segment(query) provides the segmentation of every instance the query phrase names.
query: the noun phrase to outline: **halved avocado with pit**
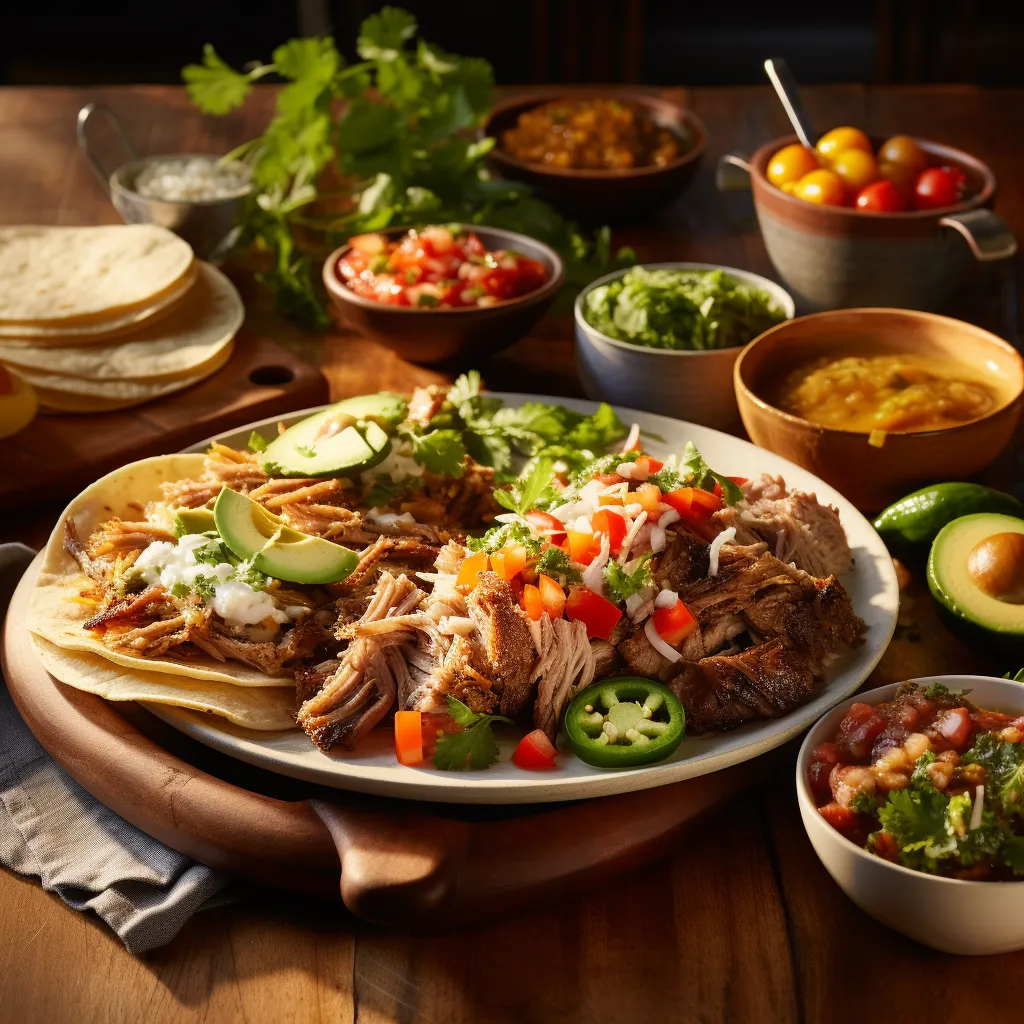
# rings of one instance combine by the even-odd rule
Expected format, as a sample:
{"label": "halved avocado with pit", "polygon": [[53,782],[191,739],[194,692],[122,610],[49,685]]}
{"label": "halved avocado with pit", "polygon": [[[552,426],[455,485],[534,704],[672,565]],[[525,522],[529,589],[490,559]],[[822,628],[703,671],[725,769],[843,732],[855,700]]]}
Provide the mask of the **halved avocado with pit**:
{"label": "halved avocado with pit", "polygon": [[932,595],[951,620],[968,627],[968,634],[1015,645],[1024,641],[1024,520],[1012,516],[993,513],[977,513],[955,519],[940,530],[931,547],[927,570],[928,583]]}
{"label": "halved avocado with pit", "polygon": [[295,424],[269,444],[260,457],[263,468],[272,475],[291,476],[339,476],[352,477],[382,461],[392,449],[387,430],[404,418],[406,407],[405,399],[387,392],[344,400]]}
{"label": "halved avocado with pit", "polygon": [[239,558],[251,561],[255,569],[277,579],[304,584],[321,584],[337,582],[349,576],[359,562],[359,554],[330,541],[299,532],[257,502],[238,492],[224,487],[215,503],[213,513],[217,531],[224,542]]}

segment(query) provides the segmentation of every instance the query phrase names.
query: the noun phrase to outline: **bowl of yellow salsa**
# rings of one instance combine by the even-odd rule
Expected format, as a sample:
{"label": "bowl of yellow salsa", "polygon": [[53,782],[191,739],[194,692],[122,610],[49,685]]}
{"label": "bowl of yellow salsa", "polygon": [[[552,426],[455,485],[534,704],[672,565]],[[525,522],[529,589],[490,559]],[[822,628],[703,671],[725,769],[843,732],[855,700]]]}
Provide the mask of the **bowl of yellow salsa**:
{"label": "bowl of yellow salsa", "polygon": [[734,378],[738,406],[745,426],[754,442],[802,465],[838,488],[864,511],[876,511],[913,487],[941,480],[968,479],[989,465],[1010,441],[1024,408],[1024,362],[1015,349],[1001,338],[974,325],[938,315],[911,310],[868,308],[829,311],[789,320],[763,333],[746,347],[735,365]]}

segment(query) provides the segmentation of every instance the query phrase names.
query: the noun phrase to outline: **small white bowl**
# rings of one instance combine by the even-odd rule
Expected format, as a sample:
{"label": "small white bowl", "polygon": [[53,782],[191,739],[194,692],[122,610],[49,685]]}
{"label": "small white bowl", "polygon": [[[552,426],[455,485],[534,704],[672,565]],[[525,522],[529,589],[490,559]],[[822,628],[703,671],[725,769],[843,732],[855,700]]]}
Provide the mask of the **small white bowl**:
{"label": "small white bowl", "polygon": [[[989,955],[1024,949],[1024,881],[965,881],[940,877],[905,868],[868,853],[829,825],[818,812],[806,776],[813,751],[820,743],[832,740],[849,707],[855,703],[875,704],[891,699],[899,688],[899,683],[855,695],[829,712],[808,732],[799,751],[796,768],[796,785],[801,818],[813,847],[832,878],[855,903],[884,924],[925,945],[949,953],[968,955]],[[1024,713],[1024,684],[985,676],[931,676],[914,681],[926,685],[940,682],[952,689],[970,689],[970,700],[983,707],[1016,715]]]}
{"label": "small white bowl", "polygon": [[[728,427],[739,422],[733,379],[733,367],[743,347],[699,351],[655,349],[613,339],[592,327],[583,316],[584,299],[592,289],[621,277],[631,268],[624,268],[598,279],[581,291],[575,304],[576,362],[587,397],[626,407],[641,409],[716,428]],[[705,263],[667,262],[640,265],[647,269],[691,270],[702,271],[721,270],[744,283],[769,293],[790,320],[795,314],[794,301],[787,291],[771,280],[740,269]]]}

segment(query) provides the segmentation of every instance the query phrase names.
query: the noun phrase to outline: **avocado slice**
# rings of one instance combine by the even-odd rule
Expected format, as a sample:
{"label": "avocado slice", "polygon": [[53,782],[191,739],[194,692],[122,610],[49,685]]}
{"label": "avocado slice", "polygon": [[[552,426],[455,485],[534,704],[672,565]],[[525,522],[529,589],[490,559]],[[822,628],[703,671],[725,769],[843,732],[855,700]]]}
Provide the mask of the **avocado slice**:
{"label": "avocado slice", "polygon": [[327,540],[302,533],[245,495],[225,487],[218,496],[213,511],[217,531],[226,545],[240,558],[250,560],[257,570],[277,579],[304,584],[322,584],[340,581],[349,575],[358,564],[359,556],[356,552]]}
{"label": "avocado slice", "polygon": [[341,476],[352,477],[382,461],[392,449],[390,439],[383,424],[389,427],[404,418],[406,403],[400,396],[382,393],[376,395],[360,396],[337,403],[297,423],[269,444],[261,455],[261,464],[266,471],[274,475],[293,476]]}
{"label": "avocado slice", "polygon": [[[929,589],[935,599],[952,620],[968,625],[970,634],[978,635],[979,631],[990,639],[1024,641],[1024,603],[1015,603],[1010,593],[995,597],[981,585],[970,556],[980,544],[998,535],[1011,534],[1024,535],[1024,519],[996,513],[976,513],[953,520],[940,530],[931,547],[927,568]],[[1007,571],[1012,573],[1013,566],[1006,566]]]}
{"label": "avocado slice", "polygon": [[174,516],[176,527],[179,523],[185,534],[201,534],[216,530],[214,512],[210,509],[203,507],[197,508],[181,508],[176,511]]}

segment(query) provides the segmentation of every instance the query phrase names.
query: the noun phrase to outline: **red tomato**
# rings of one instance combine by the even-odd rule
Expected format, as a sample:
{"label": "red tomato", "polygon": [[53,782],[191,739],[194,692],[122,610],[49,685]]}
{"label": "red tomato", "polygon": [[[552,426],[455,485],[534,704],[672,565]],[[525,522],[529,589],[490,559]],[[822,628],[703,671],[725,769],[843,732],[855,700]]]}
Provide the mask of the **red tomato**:
{"label": "red tomato", "polygon": [[650,475],[658,472],[663,468],[664,464],[660,461],[649,456],[643,455],[636,459],[634,464],[635,470],[639,469],[642,474]]}
{"label": "red tomato", "polygon": [[600,553],[601,537],[607,535],[609,542],[609,550],[612,555],[616,555],[621,551],[621,547],[626,535],[627,529],[624,517],[607,509],[601,509],[591,517],[591,523],[593,530],[593,544],[596,548],[593,557]]}
{"label": "red tomato", "polygon": [[538,585],[544,610],[553,618],[561,618],[566,602],[566,596],[560,584],[551,577],[544,574],[538,574]]}
{"label": "red tomato", "polygon": [[557,751],[542,729],[535,729],[521,740],[512,755],[512,762],[518,767],[528,770],[550,770],[558,767],[555,758]]}
{"label": "red tomato", "polygon": [[861,703],[852,705],[840,726],[837,744],[840,750],[845,751],[854,759],[862,760],[868,757],[876,739],[886,727],[886,721],[878,715],[872,706]]}
{"label": "red tomato", "polygon": [[673,606],[666,608],[657,608],[652,617],[655,629],[660,637],[671,646],[676,646],[698,628],[697,620],[682,601],[678,599]]}
{"label": "red tomato", "polygon": [[552,544],[559,546],[565,541],[566,537],[564,524],[551,514],[540,510],[534,510],[527,513],[525,518],[538,533],[547,535]]}
{"label": "red tomato", "polygon": [[599,552],[601,546],[593,544],[593,534],[569,529],[566,534],[566,542],[563,546],[572,561],[585,565],[589,565]]}
{"label": "red tomato", "polygon": [[808,770],[808,781],[814,795],[817,804],[828,803],[831,799],[830,773],[832,769],[840,760],[839,750],[835,743],[825,742],[817,746],[812,754],[811,763]]}
{"label": "red tomato", "polygon": [[914,209],[921,210],[940,209],[956,205],[960,201],[959,180],[950,168],[929,168],[920,174],[915,182],[912,198]]}
{"label": "red tomato", "polygon": [[901,212],[906,210],[906,201],[904,193],[889,180],[881,180],[869,184],[858,193],[855,200],[855,208],[868,212],[884,213]]}
{"label": "red tomato", "polygon": [[715,512],[723,507],[722,498],[714,493],[697,488],[685,487],[663,495],[662,500],[676,510],[685,521],[704,523]]}
{"label": "red tomato", "polygon": [[842,834],[849,835],[853,833],[859,825],[856,813],[848,807],[833,801],[817,809],[824,819],[833,827]]}
{"label": "red tomato", "polygon": [[970,713],[966,708],[961,707],[947,710],[940,715],[933,724],[933,729],[949,743],[951,747],[959,752],[966,750],[970,743],[973,731]]}
{"label": "red tomato", "polygon": [[565,608],[567,617],[574,621],[582,621],[586,627],[588,637],[607,640],[612,630],[622,616],[621,610],[603,597],[584,587],[578,586],[570,589]]}

